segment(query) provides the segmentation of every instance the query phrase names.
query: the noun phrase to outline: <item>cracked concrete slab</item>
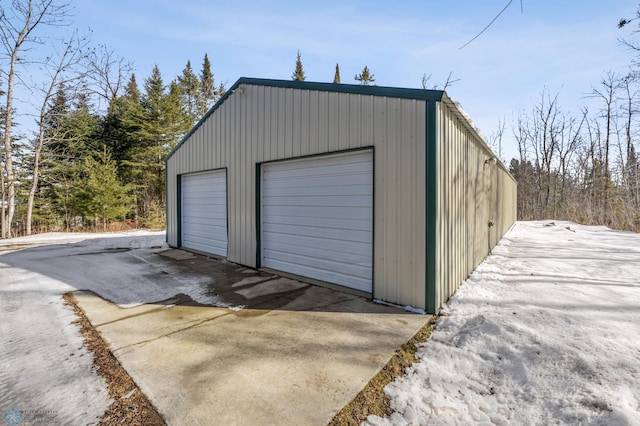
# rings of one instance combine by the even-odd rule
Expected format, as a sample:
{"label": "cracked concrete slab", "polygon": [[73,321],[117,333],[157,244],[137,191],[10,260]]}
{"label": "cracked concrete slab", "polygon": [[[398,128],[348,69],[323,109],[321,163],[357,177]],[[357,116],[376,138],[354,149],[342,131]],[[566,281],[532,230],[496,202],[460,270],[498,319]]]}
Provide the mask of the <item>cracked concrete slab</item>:
{"label": "cracked concrete slab", "polygon": [[172,258],[157,256],[159,272],[163,262],[178,262],[190,271],[211,276],[212,292],[230,304],[247,306],[241,310],[202,305],[183,295],[155,303],[124,309],[90,292],[75,292],[78,304],[111,347],[115,355],[170,425],[245,424],[325,424],[363,388],[399,347],[431,318],[406,312],[398,308],[375,304],[362,297],[281,277],[198,255],[185,264],[178,255]]}

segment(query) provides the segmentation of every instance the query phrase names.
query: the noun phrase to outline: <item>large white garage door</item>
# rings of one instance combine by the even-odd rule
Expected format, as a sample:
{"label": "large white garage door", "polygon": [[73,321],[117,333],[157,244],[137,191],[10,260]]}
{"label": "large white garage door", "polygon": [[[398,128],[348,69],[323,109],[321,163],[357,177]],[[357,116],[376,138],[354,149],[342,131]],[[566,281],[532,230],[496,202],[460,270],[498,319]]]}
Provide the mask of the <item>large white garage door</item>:
{"label": "large white garage door", "polygon": [[204,252],[227,257],[227,214],[226,173],[225,169],[216,171],[183,175],[181,179],[181,186],[182,246]]}
{"label": "large white garage door", "polygon": [[352,153],[265,164],[262,169],[262,266],[337,284],[368,292],[372,291],[373,196],[373,155],[371,151],[360,151]]}

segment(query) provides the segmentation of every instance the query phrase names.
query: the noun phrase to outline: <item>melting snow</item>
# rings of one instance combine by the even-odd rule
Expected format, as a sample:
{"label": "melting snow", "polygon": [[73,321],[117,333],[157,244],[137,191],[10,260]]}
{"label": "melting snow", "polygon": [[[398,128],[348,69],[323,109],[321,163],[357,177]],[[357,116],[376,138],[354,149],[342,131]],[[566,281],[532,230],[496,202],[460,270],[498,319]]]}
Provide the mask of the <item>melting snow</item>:
{"label": "melting snow", "polygon": [[164,232],[133,231],[107,234],[54,233],[4,240],[0,240],[0,336],[2,348],[0,352],[0,415],[2,419],[10,412],[21,417],[23,423],[72,424],[94,424],[111,403],[104,380],[94,371],[92,356],[83,346],[83,339],[77,326],[71,324],[76,318],[71,309],[63,304],[62,294],[75,290],[89,290],[124,307],[166,300],[180,293],[186,294],[199,303],[225,307],[235,310],[243,308],[231,306],[210,293],[211,277],[196,273],[186,273],[170,263],[160,261],[156,253],[167,249]]}
{"label": "melting snow", "polygon": [[370,416],[365,423],[371,425],[548,424],[640,425],[640,256],[640,235],[565,222],[538,221],[517,223],[447,304],[432,336],[418,351],[419,362],[407,369],[406,374],[386,387],[394,414],[389,418]]}

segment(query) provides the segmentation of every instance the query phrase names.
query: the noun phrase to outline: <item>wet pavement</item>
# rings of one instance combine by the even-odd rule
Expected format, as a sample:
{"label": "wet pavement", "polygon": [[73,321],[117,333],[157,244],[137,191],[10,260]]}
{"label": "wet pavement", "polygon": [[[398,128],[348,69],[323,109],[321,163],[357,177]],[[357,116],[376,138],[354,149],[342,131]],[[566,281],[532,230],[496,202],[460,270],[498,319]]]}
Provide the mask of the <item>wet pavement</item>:
{"label": "wet pavement", "polygon": [[[400,346],[430,320],[429,316],[410,313],[398,308],[376,304],[364,297],[315,285],[181,250],[166,250],[143,257],[144,262],[150,263],[160,279],[170,274],[176,285],[176,295],[126,309],[102,298],[92,291],[75,291],[78,303],[92,323],[109,344],[115,355],[169,424],[325,424],[364,387]],[[179,291],[181,274],[192,280],[197,275],[199,291]]]}

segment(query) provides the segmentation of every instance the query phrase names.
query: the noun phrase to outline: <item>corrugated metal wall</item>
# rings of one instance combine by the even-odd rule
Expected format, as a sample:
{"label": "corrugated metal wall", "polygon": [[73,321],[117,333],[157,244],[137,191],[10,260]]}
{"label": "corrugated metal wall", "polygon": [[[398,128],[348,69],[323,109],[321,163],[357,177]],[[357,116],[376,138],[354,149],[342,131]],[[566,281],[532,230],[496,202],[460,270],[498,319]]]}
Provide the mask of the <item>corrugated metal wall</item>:
{"label": "corrugated metal wall", "polygon": [[179,245],[177,207],[177,176],[184,173],[228,167],[228,257],[230,261],[250,266],[256,266],[256,163],[359,148],[374,147],[374,297],[397,303],[425,308],[425,102],[410,99],[253,85],[240,85],[167,161],[167,238],[170,245]]}
{"label": "corrugated metal wall", "polygon": [[[502,236],[512,225],[516,219],[516,182],[500,162],[495,164],[489,160],[495,156],[473,130],[469,130],[469,125],[451,102],[440,102],[438,106],[438,192],[436,281],[438,302],[436,306],[441,306],[458,289],[460,285],[483,259]],[[494,221],[495,226],[489,230],[488,220]]]}

